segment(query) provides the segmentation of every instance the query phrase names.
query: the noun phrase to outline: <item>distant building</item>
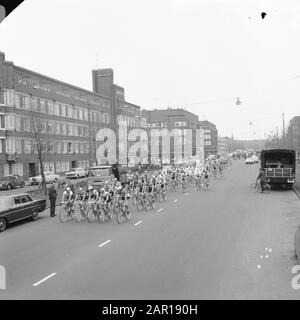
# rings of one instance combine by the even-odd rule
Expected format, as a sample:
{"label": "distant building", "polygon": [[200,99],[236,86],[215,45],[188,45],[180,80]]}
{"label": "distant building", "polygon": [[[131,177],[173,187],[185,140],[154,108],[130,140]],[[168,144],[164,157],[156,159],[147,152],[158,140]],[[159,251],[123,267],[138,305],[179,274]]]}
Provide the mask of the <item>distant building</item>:
{"label": "distant building", "polygon": [[[142,117],[146,119],[147,123],[148,133],[153,129],[161,129],[166,128],[170,132],[174,129],[192,129],[191,141],[183,140],[183,149],[184,151],[184,145],[191,142],[192,148],[192,154],[185,154],[185,161],[191,159],[196,156],[196,132],[198,121],[198,116],[184,109],[180,108],[166,108],[168,109],[157,110],[159,109],[149,110],[142,110]],[[169,162],[171,163],[177,159],[174,156],[174,139],[175,138],[171,137],[170,142],[170,157]],[[156,155],[151,150],[149,147],[152,156],[156,157],[156,159],[160,159],[161,153]],[[148,146],[150,147],[150,141]]]}
{"label": "distant building", "polygon": [[204,131],[204,150],[205,158],[210,155],[216,155],[218,151],[218,131],[215,124],[212,123],[206,120],[202,121],[199,121],[197,126],[198,128],[202,128]]}
{"label": "distant building", "polygon": [[287,131],[286,140],[287,138],[287,144],[288,148],[295,149],[298,154],[300,153],[300,116],[294,116],[290,121]]}

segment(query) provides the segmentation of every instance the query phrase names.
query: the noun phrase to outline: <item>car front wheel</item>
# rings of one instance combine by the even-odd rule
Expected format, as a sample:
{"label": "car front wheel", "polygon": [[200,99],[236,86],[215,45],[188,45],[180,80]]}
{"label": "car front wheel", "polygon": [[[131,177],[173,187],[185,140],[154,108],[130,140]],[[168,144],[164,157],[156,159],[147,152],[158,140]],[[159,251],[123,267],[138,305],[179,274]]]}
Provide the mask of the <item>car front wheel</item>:
{"label": "car front wheel", "polygon": [[11,190],[12,188],[12,187],[9,183],[7,186],[7,190]]}
{"label": "car front wheel", "polygon": [[6,229],[7,223],[5,218],[0,218],[0,232],[2,232]]}
{"label": "car front wheel", "polygon": [[39,216],[39,212],[36,210],[34,210],[32,214],[32,219],[33,221],[37,220]]}

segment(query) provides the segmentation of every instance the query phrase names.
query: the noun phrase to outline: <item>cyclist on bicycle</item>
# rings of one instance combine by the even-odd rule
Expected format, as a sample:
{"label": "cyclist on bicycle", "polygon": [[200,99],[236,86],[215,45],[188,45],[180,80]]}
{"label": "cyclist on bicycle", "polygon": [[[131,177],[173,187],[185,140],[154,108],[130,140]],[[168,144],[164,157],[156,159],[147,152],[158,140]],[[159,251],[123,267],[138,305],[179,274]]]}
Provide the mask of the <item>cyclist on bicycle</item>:
{"label": "cyclist on bicycle", "polygon": [[264,189],[265,179],[265,171],[261,168],[260,167],[260,171],[258,176],[256,180],[256,182],[259,182],[261,190],[260,192],[263,193]]}
{"label": "cyclist on bicycle", "polygon": [[73,196],[73,192],[72,192],[70,187],[67,187],[65,191],[63,192],[62,199],[62,204],[65,204],[66,206],[67,211],[71,210],[72,208],[72,207],[74,200]]}

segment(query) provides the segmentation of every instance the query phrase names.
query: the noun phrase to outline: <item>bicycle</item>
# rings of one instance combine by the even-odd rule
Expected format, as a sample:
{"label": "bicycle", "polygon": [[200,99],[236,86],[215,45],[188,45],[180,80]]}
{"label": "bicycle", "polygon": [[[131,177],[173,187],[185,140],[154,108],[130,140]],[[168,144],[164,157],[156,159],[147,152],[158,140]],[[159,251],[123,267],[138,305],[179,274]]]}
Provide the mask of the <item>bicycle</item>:
{"label": "bicycle", "polygon": [[78,211],[76,207],[74,207],[74,204],[70,203],[64,203],[60,205],[59,217],[60,221],[64,223],[65,222],[67,221],[68,217],[70,217],[77,222],[79,222],[81,219],[81,215],[79,209]]}
{"label": "bicycle", "polygon": [[117,208],[116,219],[118,223],[119,224],[121,224],[124,220],[128,220],[127,221],[131,218],[131,214],[128,205],[128,200],[126,199],[127,200],[120,199],[119,202],[120,202]]}
{"label": "bicycle", "polygon": [[[262,192],[260,183],[257,180],[256,182],[251,184],[250,186],[250,190],[257,192]],[[264,191],[270,191],[270,189],[271,189],[269,184],[265,182],[263,187],[264,189]]]}

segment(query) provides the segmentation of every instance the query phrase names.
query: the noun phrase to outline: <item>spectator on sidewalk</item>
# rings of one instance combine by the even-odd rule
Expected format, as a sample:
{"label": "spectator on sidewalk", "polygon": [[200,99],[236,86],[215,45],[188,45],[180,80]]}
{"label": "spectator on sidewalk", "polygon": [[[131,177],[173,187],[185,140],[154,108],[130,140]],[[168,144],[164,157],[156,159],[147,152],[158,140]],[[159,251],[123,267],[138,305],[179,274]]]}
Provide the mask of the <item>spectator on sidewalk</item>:
{"label": "spectator on sidewalk", "polygon": [[50,217],[52,217],[56,216],[55,211],[56,204],[57,192],[55,188],[55,187],[54,183],[52,183],[49,189],[49,193],[50,207]]}

